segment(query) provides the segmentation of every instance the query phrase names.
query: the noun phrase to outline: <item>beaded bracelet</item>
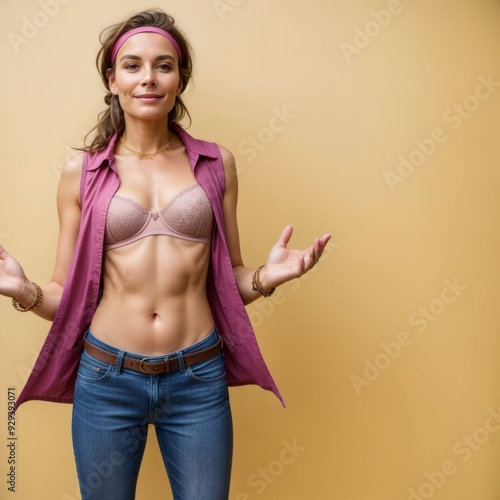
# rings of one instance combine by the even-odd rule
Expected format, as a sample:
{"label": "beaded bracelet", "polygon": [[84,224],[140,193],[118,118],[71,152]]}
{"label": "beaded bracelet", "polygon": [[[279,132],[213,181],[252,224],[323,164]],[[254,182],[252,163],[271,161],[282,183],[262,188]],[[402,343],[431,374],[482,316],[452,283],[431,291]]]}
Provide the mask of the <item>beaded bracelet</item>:
{"label": "beaded bracelet", "polygon": [[12,304],[15,309],[20,312],[26,312],[35,310],[39,307],[43,299],[43,292],[42,288],[38,285],[33,282],[32,283],[36,290],[35,298],[31,304],[27,307],[22,306],[16,299],[12,299]]}
{"label": "beaded bracelet", "polygon": [[257,268],[253,275],[252,280],[252,288],[253,290],[258,292],[265,297],[269,297],[275,292],[276,288],[271,289],[273,290],[267,291],[262,288],[262,284],[260,280],[260,273],[264,265],[261,265],[261,266]]}

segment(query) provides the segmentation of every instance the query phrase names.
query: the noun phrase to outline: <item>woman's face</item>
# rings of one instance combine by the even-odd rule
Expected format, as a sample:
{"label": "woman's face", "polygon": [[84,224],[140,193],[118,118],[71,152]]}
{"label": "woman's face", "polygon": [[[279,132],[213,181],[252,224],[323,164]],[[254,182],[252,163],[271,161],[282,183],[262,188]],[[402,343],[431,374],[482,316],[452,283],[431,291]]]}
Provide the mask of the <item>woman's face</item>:
{"label": "woman's face", "polygon": [[166,119],[169,112],[173,109],[176,98],[182,92],[182,84],[178,68],[178,57],[174,47],[168,39],[158,33],[139,33],[128,38],[120,48],[116,56],[115,71],[109,74],[108,79],[111,92],[119,97],[119,102],[127,118],[150,120]]}

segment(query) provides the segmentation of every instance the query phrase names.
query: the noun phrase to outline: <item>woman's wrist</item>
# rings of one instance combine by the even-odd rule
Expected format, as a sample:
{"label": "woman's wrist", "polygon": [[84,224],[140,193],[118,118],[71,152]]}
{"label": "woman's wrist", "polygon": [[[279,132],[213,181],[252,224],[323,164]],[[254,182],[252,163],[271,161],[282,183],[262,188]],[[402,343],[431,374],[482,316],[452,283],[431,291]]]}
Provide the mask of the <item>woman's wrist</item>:
{"label": "woman's wrist", "polygon": [[14,296],[13,294],[11,298],[24,305],[26,303],[29,305],[34,299],[36,295],[36,289],[32,283],[28,278],[25,278],[23,283],[19,285],[19,290]]}
{"label": "woman's wrist", "polygon": [[268,280],[266,276],[266,266],[262,265],[256,269],[252,277],[252,289],[258,292],[265,297],[270,297],[275,291],[276,287],[271,285]]}
{"label": "woman's wrist", "polygon": [[25,285],[23,286],[20,294],[16,297],[12,297],[12,304],[15,309],[21,312],[25,312],[37,309],[40,305],[42,301],[43,297],[43,291],[40,286],[33,282],[27,280]]}

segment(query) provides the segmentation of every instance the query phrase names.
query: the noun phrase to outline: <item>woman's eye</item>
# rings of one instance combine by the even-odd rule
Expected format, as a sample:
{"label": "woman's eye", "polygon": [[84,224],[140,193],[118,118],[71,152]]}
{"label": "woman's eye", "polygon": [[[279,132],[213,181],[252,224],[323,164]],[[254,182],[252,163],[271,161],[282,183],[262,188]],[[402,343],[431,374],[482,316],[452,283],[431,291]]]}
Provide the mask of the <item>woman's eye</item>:
{"label": "woman's eye", "polygon": [[137,69],[139,65],[132,63],[126,65],[126,69],[133,70]]}
{"label": "woman's eye", "polygon": [[161,64],[159,67],[159,69],[163,71],[167,71],[171,70],[171,66],[168,64]]}

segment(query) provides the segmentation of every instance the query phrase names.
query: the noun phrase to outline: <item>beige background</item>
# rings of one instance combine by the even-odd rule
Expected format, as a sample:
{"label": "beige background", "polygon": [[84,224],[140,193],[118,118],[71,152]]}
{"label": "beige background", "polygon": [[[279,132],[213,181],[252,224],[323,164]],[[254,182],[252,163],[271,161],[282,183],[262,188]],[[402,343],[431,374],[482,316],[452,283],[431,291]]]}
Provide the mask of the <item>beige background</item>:
{"label": "beige background", "polygon": [[[196,54],[196,79],[185,96],[193,118],[192,135],[226,145],[238,158],[241,188],[239,216],[244,257],[250,267],[262,263],[285,223],[295,224],[294,246],[302,247],[327,230],[334,235],[326,255],[311,276],[283,286],[272,300],[262,300],[248,307],[267,360],[288,404],[285,411],[271,394],[253,387],[231,389],[235,428],[235,451],[231,499],[326,500],[498,500],[500,496],[500,395],[498,293],[500,240],[498,232],[500,85],[500,3],[496,0],[218,0],[173,0],[159,5],[174,15],[191,40]],[[43,283],[51,277],[57,233],[55,195],[60,166],[94,123],[104,95],[94,65],[100,30],[130,13],[152,6],[149,1],[22,0],[2,3],[0,10],[2,81],[0,103],[2,114],[0,185],[0,240],[23,264],[30,279]],[[7,493],[7,387],[20,391],[50,325],[41,319],[17,314],[4,299],[0,303],[1,350],[0,443],[1,498],[67,500],[79,499],[70,440],[70,406],[30,402],[17,415],[17,493]],[[139,500],[167,490],[167,481],[154,438],[149,443],[140,477]],[[419,166],[401,166],[401,156]]]}

